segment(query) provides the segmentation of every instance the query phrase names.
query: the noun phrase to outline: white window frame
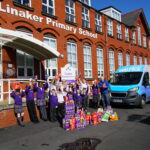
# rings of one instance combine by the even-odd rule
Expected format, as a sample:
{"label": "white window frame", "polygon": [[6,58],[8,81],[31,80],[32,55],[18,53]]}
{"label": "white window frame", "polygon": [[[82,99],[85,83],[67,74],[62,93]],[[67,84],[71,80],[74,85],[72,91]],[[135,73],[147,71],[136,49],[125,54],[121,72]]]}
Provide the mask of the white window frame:
{"label": "white window frame", "polygon": [[[66,20],[75,23],[76,22],[76,19],[75,19],[75,3],[74,3],[74,0],[66,0]],[[71,2],[73,3],[73,7],[71,7]],[[69,10],[69,12],[67,12],[67,9]],[[73,22],[71,18],[73,17]],[[73,12],[74,12],[74,15]],[[69,2],[67,3],[67,2]],[[68,5],[67,5],[68,4]],[[68,17],[67,17],[68,16]]]}
{"label": "white window frame", "polygon": [[139,58],[139,64],[142,65],[143,63],[143,57],[141,55]]}
{"label": "white window frame", "polygon": [[143,35],[143,47],[146,48],[147,46],[147,42],[146,35]]}
{"label": "white window frame", "polygon": [[138,45],[141,46],[142,45],[141,34],[141,27],[142,26],[138,25]]}
{"label": "white window frame", "polygon": [[[25,79],[23,78],[27,79],[25,78],[30,78],[34,77],[34,57],[33,56],[26,53],[18,49],[16,51],[16,55],[18,55],[18,53],[22,53],[23,56],[24,54],[24,66],[21,66],[17,64],[17,78],[20,78]],[[31,58],[32,56],[33,66],[27,66],[27,58],[28,54]],[[19,68],[24,68],[24,76],[19,76],[19,70],[18,72]],[[17,31],[18,32],[19,32],[28,36],[33,37],[33,34],[27,32]],[[33,76],[27,76],[27,69],[32,69]]]}
{"label": "white window frame", "polygon": [[101,32],[102,32],[102,18],[100,14],[98,13],[95,14],[95,19],[96,31]]}
{"label": "white window frame", "polygon": [[118,65],[119,67],[123,66],[123,55],[122,51],[119,51],[118,54]]}
{"label": "white window frame", "polygon": [[[91,50],[91,46],[88,46],[84,45],[83,47],[84,61],[84,74],[85,78],[92,78],[93,74],[92,76],[92,57]],[[89,53],[86,52],[87,47],[89,49]],[[88,66],[90,63],[91,67]],[[86,74],[87,71],[87,76]],[[90,74],[91,71],[91,76]]]}
{"label": "white window frame", "polygon": [[[25,5],[24,2],[24,0],[21,0],[21,3],[16,0],[14,1],[23,5]],[[30,7],[32,6],[31,1],[32,0],[29,0],[29,5],[26,5]]]}
{"label": "white window frame", "polygon": [[133,43],[134,44],[136,44],[136,31],[133,31],[132,35]]}
{"label": "white window frame", "polygon": [[[53,77],[52,73],[53,75],[53,70],[56,70],[56,75],[58,74],[58,60],[55,58],[51,59],[48,59],[44,61],[45,65],[45,68],[46,74],[50,77],[48,78],[53,79],[55,76],[55,74]],[[54,41],[55,43],[55,49],[57,49],[57,42],[56,38],[53,38],[44,36],[43,38],[44,42],[45,43],[50,46],[51,46],[51,43],[49,42]],[[56,61],[56,66],[50,65],[50,67],[47,67],[47,63],[50,64],[53,62],[51,61]],[[45,42],[45,40],[48,40],[48,43]]]}
{"label": "white window frame", "polygon": [[133,60],[133,64],[136,65],[137,65],[137,55],[132,56],[134,57]]}
{"label": "white window frame", "polygon": [[117,23],[117,37],[118,39],[122,39],[122,35],[121,24],[119,23]]}
{"label": "white window frame", "polygon": [[[42,1],[42,6],[45,6],[47,9],[47,11],[43,13],[51,14],[49,15],[55,15],[55,0],[51,0],[53,1],[53,6],[50,6],[49,4],[49,0],[46,0],[46,5],[44,2],[43,4],[43,0]],[[49,8],[53,9],[53,14],[52,14],[49,12]],[[43,11],[43,7],[42,10]]]}
{"label": "white window frame", "polygon": [[130,53],[127,52],[126,55],[126,65],[130,65]]}
{"label": "white window frame", "polygon": [[125,29],[125,41],[129,42],[129,30],[126,26]]}
{"label": "white window frame", "polygon": [[114,75],[113,74],[115,71],[115,63],[114,50],[113,49],[109,49],[109,67],[110,75]]}
{"label": "white window frame", "polygon": [[144,64],[147,65],[148,64],[148,60],[147,57],[144,57]]}
{"label": "white window frame", "polygon": [[108,17],[107,24],[107,29],[108,35],[113,36],[113,23],[112,19],[109,19]]}
{"label": "white window frame", "polygon": [[[82,26],[86,28],[90,28],[90,20],[89,9],[83,6],[82,7]],[[87,10],[87,15],[86,13]]]}
{"label": "white window frame", "polygon": [[103,76],[104,76],[104,61],[103,48],[99,47],[96,48],[97,54],[97,65],[98,77]]}
{"label": "white window frame", "polygon": [[[67,52],[68,58],[67,56],[68,60],[68,64],[69,64],[76,70],[76,76],[78,73],[78,61],[77,48],[77,44],[74,42],[67,42]],[[71,59],[69,58],[69,54],[72,55],[74,53],[70,50],[69,50],[68,46],[69,48],[68,44],[72,45],[71,46],[71,48],[74,44],[76,49],[74,50],[76,51],[75,54],[75,61],[71,55]],[[73,65],[74,64],[76,64],[76,67],[74,68]]]}
{"label": "white window frame", "polygon": [[78,0],[85,4],[91,6],[91,0]]}

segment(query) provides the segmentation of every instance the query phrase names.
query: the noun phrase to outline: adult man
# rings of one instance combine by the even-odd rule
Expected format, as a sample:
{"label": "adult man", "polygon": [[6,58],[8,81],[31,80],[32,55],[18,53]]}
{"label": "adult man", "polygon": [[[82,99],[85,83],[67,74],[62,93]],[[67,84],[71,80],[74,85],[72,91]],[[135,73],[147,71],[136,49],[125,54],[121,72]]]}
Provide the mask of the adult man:
{"label": "adult man", "polygon": [[108,90],[109,86],[109,84],[105,79],[104,81],[104,77],[101,77],[99,84],[98,84],[100,89],[101,95],[101,97],[103,109],[106,109],[108,105],[109,107],[110,105],[110,99]]}

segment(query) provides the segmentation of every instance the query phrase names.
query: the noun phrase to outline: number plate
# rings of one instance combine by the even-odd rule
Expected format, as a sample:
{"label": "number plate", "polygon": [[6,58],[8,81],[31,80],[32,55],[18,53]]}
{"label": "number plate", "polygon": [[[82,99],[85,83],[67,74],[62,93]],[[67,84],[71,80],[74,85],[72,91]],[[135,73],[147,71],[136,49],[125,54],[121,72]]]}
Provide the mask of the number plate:
{"label": "number plate", "polygon": [[124,101],[121,99],[113,99],[112,101],[114,102],[121,103]]}

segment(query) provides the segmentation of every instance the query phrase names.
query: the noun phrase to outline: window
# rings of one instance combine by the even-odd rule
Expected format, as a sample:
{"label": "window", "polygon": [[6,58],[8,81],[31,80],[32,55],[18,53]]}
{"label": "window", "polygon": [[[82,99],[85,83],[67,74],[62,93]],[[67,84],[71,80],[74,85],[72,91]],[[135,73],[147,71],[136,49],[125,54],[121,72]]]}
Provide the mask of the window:
{"label": "window", "polygon": [[82,26],[86,28],[90,28],[90,24],[89,13],[89,9],[85,7],[82,7]]}
{"label": "window", "polygon": [[134,63],[133,61],[134,65],[137,65],[137,57],[138,56],[134,55],[134,61],[133,59]]}
{"label": "window", "polygon": [[51,15],[55,15],[54,2],[54,0],[42,0],[42,11],[45,13],[47,13]]}
{"label": "window", "polygon": [[147,57],[145,57],[144,60],[144,64],[147,65],[148,64],[147,61]]}
{"label": "window", "polygon": [[142,43],[141,42],[141,28],[139,24],[138,27],[138,44],[140,47]]}
{"label": "window", "polygon": [[78,0],[80,1],[87,5],[91,6],[91,1],[89,0]]}
{"label": "window", "polygon": [[118,39],[122,39],[122,37],[121,24],[119,23],[117,23],[117,37]]}
{"label": "window", "polygon": [[107,29],[108,35],[113,36],[113,21],[110,19],[108,19],[107,24]]}
{"label": "window", "polygon": [[125,27],[125,41],[129,41],[129,31],[127,27]]}
{"label": "window", "polygon": [[110,72],[110,76],[112,76],[115,70],[115,64],[114,53],[113,49],[109,49],[109,62]]}
{"label": "window", "polygon": [[91,78],[92,76],[92,59],[91,56],[92,58],[91,53],[91,47],[89,46],[85,46],[85,44],[83,48],[84,52],[84,74],[86,78]]}
{"label": "window", "polygon": [[14,0],[14,1],[23,5],[25,5],[31,7],[31,0]]}
{"label": "window", "polygon": [[[52,78],[57,75],[58,71],[57,59],[55,58],[53,59],[49,59],[45,60],[45,70],[47,75],[51,78]],[[56,49],[56,44],[57,46],[56,42],[56,38],[52,35],[50,34],[46,34],[44,37],[44,43],[48,44],[52,49]]]}
{"label": "window", "polygon": [[24,51],[17,50],[17,74],[18,78],[33,78],[34,74],[34,60],[33,56],[32,56],[28,54],[23,52]]}
{"label": "window", "polygon": [[67,45],[68,58],[68,62],[74,69],[75,67],[76,73],[77,75],[78,73],[78,69],[77,56],[77,47],[76,43],[74,43],[68,42]]}
{"label": "window", "polygon": [[142,65],[143,63],[143,59],[141,55],[139,58],[139,64]]}
{"label": "window", "polygon": [[144,34],[143,39],[143,45],[145,49],[147,46],[146,40],[146,36]]}
{"label": "window", "polygon": [[102,32],[102,26],[101,15],[97,13],[95,15],[95,19],[96,31],[101,32]]}
{"label": "window", "polygon": [[71,22],[75,22],[75,9],[74,0],[66,0],[66,20]]}
{"label": "window", "polygon": [[118,54],[118,65],[119,67],[123,66],[123,56],[121,51],[119,51]]}
{"label": "window", "polygon": [[133,40],[133,44],[136,44],[136,31],[133,31],[132,36]]}
{"label": "window", "polygon": [[97,47],[97,60],[98,74],[99,78],[100,76],[104,76],[104,66],[103,53],[103,49],[101,47]]}
{"label": "window", "polygon": [[130,65],[130,54],[128,53],[126,53],[126,65]]}
{"label": "window", "polygon": [[[33,78],[34,74],[34,57],[20,50],[18,50],[16,51],[17,61],[17,77],[20,78]],[[27,34],[25,35],[30,36],[32,37],[33,36],[31,31],[27,28],[23,27],[19,27],[18,26],[17,31],[23,34]]]}

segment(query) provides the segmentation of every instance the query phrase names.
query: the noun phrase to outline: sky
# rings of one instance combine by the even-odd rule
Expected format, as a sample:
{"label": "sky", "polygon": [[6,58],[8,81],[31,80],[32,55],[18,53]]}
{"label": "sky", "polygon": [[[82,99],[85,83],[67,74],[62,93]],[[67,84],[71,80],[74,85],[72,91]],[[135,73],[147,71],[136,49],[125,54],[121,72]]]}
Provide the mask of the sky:
{"label": "sky", "polygon": [[144,13],[146,17],[147,21],[149,25],[149,29],[150,27],[150,0],[91,0],[92,7],[98,10],[109,6],[114,6],[114,7],[122,12],[122,14],[129,13],[127,12],[133,11],[137,9],[142,8],[144,11]]}

